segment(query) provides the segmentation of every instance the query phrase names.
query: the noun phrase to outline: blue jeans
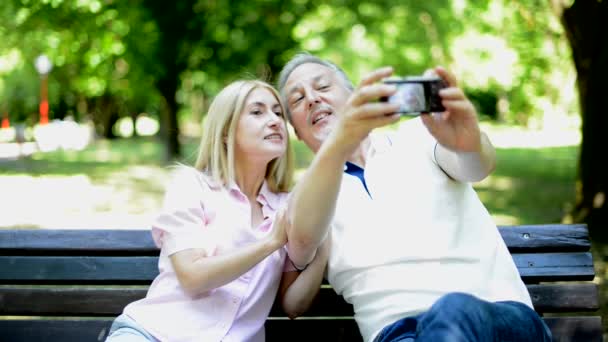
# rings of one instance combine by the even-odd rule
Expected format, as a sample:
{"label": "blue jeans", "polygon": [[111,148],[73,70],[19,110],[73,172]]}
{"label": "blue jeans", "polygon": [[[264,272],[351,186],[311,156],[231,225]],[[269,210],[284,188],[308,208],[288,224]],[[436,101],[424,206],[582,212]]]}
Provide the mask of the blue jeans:
{"label": "blue jeans", "polygon": [[156,342],[159,341],[151,335],[136,322],[125,314],[122,314],[114,320],[105,342]]}
{"label": "blue jeans", "polygon": [[444,341],[448,342],[475,341],[517,341],[550,342],[552,339],[550,330],[537,313],[525,304],[513,301],[488,302],[464,293],[450,293],[442,297],[432,305],[428,311],[416,316],[403,318],[385,327],[375,338],[373,342],[403,342]]}

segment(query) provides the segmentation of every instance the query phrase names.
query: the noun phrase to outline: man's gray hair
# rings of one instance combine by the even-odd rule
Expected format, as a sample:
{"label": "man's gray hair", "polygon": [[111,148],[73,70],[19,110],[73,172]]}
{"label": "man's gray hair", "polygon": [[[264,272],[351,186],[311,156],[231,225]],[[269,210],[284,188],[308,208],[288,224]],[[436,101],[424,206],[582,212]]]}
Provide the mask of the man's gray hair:
{"label": "man's gray hair", "polygon": [[292,116],[290,112],[284,87],[291,73],[299,66],[303,64],[308,64],[310,63],[322,65],[334,71],[343,82],[345,87],[350,90],[354,90],[353,84],[343,70],[335,64],[327,60],[325,60],[306,52],[302,52],[297,54],[288,61],[280,72],[277,85],[280,94],[284,102],[288,121],[292,124]]}

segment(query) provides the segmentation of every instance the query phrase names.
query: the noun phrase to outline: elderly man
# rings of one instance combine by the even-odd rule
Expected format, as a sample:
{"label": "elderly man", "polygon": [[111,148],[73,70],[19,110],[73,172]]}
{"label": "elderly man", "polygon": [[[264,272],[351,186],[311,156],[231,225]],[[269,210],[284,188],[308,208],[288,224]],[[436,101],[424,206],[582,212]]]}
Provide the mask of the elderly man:
{"label": "elderly man", "polygon": [[344,72],[335,64],[307,54],[299,54],[286,64],[279,77],[278,88],[286,104],[288,117],[298,137],[316,154],[309,168],[295,187],[288,214],[291,225],[288,231],[288,247],[291,258],[301,270],[312,259],[318,246],[330,235],[331,246],[327,277],[333,288],[354,306],[356,320],[364,341],[551,341],[550,331],[533,309],[530,297],[492,219],[469,183],[484,179],[495,168],[495,151],[488,138],[480,129],[474,107],[456,83],[455,77],[443,68],[435,68],[432,72],[446,81],[449,86],[439,92],[446,112],[422,115],[403,122],[397,132],[372,133],[373,129],[400,121],[399,105],[376,100],[395,94],[395,87],[379,81],[393,74],[391,68],[383,68],[370,73],[355,90]]}

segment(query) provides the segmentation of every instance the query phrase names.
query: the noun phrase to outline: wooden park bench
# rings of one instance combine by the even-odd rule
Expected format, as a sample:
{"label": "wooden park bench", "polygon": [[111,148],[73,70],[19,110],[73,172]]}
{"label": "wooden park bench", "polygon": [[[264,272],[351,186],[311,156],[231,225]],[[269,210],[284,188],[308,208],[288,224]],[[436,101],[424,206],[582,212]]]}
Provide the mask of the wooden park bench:
{"label": "wooden park bench", "polygon": [[[145,296],[148,285],[157,274],[157,251],[148,230],[56,230],[34,229],[0,229],[0,342],[33,341],[103,341],[114,317],[120,314],[125,305]],[[513,256],[522,277],[527,285],[537,311],[543,315],[556,341],[602,341],[602,329],[600,317],[592,313],[598,309],[598,290],[596,285],[590,282],[594,277],[594,269],[586,225],[542,225],[528,226],[500,227],[500,231]],[[292,321],[277,309],[273,309],[267,323],[267,341],[361,341],[350,307],[326,284],[310,311],[304,316]]]}

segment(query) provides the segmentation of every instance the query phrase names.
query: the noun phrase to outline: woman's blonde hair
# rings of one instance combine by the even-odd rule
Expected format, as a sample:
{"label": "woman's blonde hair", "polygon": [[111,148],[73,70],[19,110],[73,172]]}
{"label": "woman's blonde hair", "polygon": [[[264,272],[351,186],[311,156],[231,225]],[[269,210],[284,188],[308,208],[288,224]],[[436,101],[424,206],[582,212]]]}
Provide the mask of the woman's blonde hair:
{"label": "woman's blonde hair", "polygon": [[[203,130],[198,157],[195,164],[195,168],[204,172],[213,179],[221,184],[226,185],[235,180],[235,137],[239,119],[245,105],[246,98],[254,89],[261,88],[266,89],[272,93],[280,104],[282,113],[285,113],[285,108],[278,93],[272,86],[265,82],[257,80],[239,80],[228,85],[217,95],[211,104],[203,124]],[[274,192],[283,192],[289,190],[293,174],[293,154],[288,136],[286,153],[270,162],[266,171],[266,179],[269,189]]]}

